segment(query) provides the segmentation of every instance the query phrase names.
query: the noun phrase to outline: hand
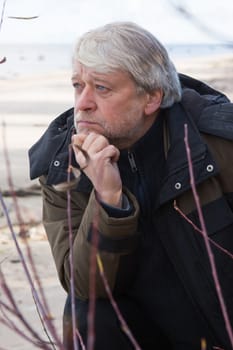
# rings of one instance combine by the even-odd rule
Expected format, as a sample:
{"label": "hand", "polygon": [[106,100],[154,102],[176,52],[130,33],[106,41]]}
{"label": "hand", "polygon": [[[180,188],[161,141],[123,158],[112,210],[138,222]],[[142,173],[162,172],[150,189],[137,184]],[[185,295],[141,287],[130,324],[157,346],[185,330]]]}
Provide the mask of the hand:
{"label": "hand", "polygon": [[73,135],[72,140],[73,149],[75,154],[76,160],[82,169],[91,181],[97,193],[98,199],[109,205],[117,207],[121,207],[122,189],[122,183],[117,163],[120,152],[115,146],[109,144],[108,140],[103,136],[92,132],[88,134],[77,134]]}

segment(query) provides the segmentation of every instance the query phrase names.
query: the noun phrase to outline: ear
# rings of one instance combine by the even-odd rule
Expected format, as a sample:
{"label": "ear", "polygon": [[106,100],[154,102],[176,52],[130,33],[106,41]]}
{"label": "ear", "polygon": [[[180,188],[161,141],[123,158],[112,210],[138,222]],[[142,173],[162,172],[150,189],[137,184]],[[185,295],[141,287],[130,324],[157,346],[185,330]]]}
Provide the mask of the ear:
{"label": "ear", "polygon": [[163,93],[161,89],[158,89],[152,92],[147,94],[147,101],[145,106],[144,111],[146,115],[149,115],[155,112],[159,109],[160,106],[162,101]]}

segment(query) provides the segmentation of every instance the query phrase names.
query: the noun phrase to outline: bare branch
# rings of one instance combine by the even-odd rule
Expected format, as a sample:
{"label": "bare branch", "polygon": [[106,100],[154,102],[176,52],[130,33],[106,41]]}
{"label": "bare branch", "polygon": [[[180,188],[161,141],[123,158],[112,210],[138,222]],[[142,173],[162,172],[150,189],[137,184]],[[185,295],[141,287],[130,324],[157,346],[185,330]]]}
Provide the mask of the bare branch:
{"label": "bare branch", "polygon": [[2,131],[3,149],[4,157],[6,165],[7,173],[7,178],[9,187],[11,192],[16,214],[18,221],[20,229],[19,236],[23,238],[26,238],[27,234],[27,231],[22,219],[18,203],[16,195],[14,190],[14,186],[12,177],[11,172],[10,161],[7,147],[6,138],[6,125],[4,121],[2,124]]}
{"label": "bare branch", "polygon": [[2,9],[1,13],[0,26],[0,32],[1,30],[4,18],[5,9],[6,3],[7,0],[4,0]]}
{"label": "bare branch", "polygon": [[[1,30],[4,18],[4,15],[6,3],[7,0],[4,0],[2,9],[1,13],[0,26],[0,32]],[[5,56],[0,60],[0,64],[4,64],[2,63],[6,62],[6,58]]]}
{"label": "bare branch", "polygon": [[[68,188],[67,191],[67,213],[69,232],[69,244],[70,250],[69,254],[70,272],[70,280],[71,300],[71,304],[72,324],[72,328],[73,342],[74,350],[78,350],[80,348],[79,347],[76,335],[77,333],[79,334],[79,338],[81,338],[81,336],[77,328],[76,321],[75,299],[74,283],[74,279],[73,248],[73,232],[71,218],[71,197],[70,188]],[[71,167],[72,147],[73,146],[69,145],[69,162],[67,172],[67,182],[69,185],[70,181]]]}
{"label": "bare branch", "polygon": [[192,24],[205,33],[210,36],[221,41],[222,41],[228,45],[232,46],[233,44],[233,40],[226,38],[224,34],[221,34],[217,31],[212,28],[211,28],[204,23],[196,16],[192,13],[186,8],[178,3],[176,4],[171,0],[167,0],[170,5],[182,16],[188,20],[191,21]]}
{"label": "bare branch", "polygon": [[[20,232],[21,233],[27,248],[28,257],[30,265],[39,288],[43,303],[42,303],[36,290],[29,270],[17,240],[8,212],[7,208],[0,192],[0,200],[7,222],[9,228],[16,247],[18,253],[26,276],[28,281],[31,288],[33,297],[36,304],[37,310],[40,310],[39,316],[40,320],[45,320],[47,326],[50,332],[54,338],[57,344],[62,348],[64,348],[58,336],[54,326],[49,315],[51,314],[49,311],[45,296],[35,266],[28,243],[25,237],[26,232],[24,223],[23,223],[21,215],[16,196],[15,195],[12,177],[11,172],[10,161],[7,148],[6,141],[5,128],[5,124],[3,124],[3,148],[7,169],[7,173],[9,186],[11,190],[16,212],[18,218],[19,224],[22,228]],[[41,322],[44,329],[45,329],[45,322]],[[49,334],[46,332],[47,336]]]}
{"label": "bare branch", "polygon": [[[7,297],[9,302],[12,307],[10,307],[1,301],[0,303],[2,307],[6,309],[20,320],[21,324],[28,330],[33,338],[37,340],[37,343],[39,340],[39,343],[43,343],[43,339],[41,339],[39,335],[31,326],[20,311],[14,298],[9,287],[8,286],[6,282],[3,274],[1,270],[0,271],[0,281],[1,287],[4,292],[6,297]],[[19,328],[15,326],[13,322],[8,319],[8,327],[10,324],[12,329],[15,330]],[[47,347],[44,348],[47,349]]]}
{"label": "bare branch", "polygon": [[184,126],[184,131],[185,135],[184,139],[186,151],[188,162],[190,178],[190,182],[199,218],[201,227],[203,233],[204,241],[209,259],[210,264],[213,278],[217,294],[225,324],[231,345],[233,348],[233,333],[230,321],[225,303],[222,292],[218,276],[215,262],[213,253],[211,249],[210,243],[208,239],[208,235],[200,203],[196,188],[192,163],[191,153],[188,140],[188,127],[186,123]]}
{"label": "bare branch", "polygon": [[106,277],[104,271],[103,265],[99,254],[97,254],[96,257],[99,270],[101,277],[105,287],[106,292],[108,296],[112,306],[117,316],[117,317],[120,322],[121,326],[122,329],[129,339],[134,346],[135,350],[141,350],[140,346],[139,345],[133,335],[126,322],[123,317],[117,304],[114,299],[110,288]]}
{"label": "bare branch", "polygon": [[24,20],[31,20],[39,18],[39,16],[8,16],[9,19]]}
{"label": "bare branch", "polygon": [[0,61],[0,65],[1,64],[5,63],[7,59],[6,59],[5,55]]}
{"label": "bare branch", "polygon": [[[199,233],[202,235],[204,235],[203,231],[192,222],[181,210],[178,206],[176,200],[175,200],[173,204],[175,210],[177,210],[182,217]],[[226,249],[221,246],[213,240],[208,236],[208,239],[210,243],[214,245],[214,246],[225,254],[229,256],[232,260],[233,258],[233,254],[231,253]]]}

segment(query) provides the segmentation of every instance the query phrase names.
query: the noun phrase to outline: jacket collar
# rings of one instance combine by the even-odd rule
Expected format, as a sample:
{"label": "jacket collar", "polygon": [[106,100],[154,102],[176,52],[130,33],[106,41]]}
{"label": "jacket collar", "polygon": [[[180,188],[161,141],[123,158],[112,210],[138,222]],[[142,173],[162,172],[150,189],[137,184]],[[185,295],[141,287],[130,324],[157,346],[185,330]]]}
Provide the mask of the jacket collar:
{"label": "jacket collar", "polygon": [[71,136],[73,121],[73,109],[70,109],[65,112],[53,120],[45,132],[41,137],[29,150],[30,174],[30,178],[33,179],[45,174],[47,175],[49,170],[51,166],[56,160],[56,156],[59,151],[68,145]]}

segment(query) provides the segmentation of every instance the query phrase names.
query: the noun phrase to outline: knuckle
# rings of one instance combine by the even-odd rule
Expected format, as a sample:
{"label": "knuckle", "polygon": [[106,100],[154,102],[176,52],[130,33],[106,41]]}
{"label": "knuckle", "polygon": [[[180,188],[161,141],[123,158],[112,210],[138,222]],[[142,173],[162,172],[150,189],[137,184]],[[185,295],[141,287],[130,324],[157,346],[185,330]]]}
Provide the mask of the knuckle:
{"label": "knuckle", "polygon": [[99,135],[97,139],[98,143],[102,145],[103,146],[104,146],[108,145],[108,141],[107,140],[103,135]]}

